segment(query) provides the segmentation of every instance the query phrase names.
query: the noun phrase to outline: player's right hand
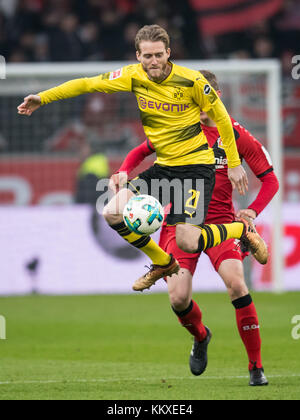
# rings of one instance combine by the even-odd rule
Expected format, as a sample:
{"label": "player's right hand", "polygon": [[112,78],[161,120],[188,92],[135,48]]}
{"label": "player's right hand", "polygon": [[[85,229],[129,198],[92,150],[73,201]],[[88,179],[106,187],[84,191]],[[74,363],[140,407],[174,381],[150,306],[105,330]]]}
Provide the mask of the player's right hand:
{"label": "player's right hand", "polygon": [[255,211],[251,209],[242,209],[238,211],[236,215],[236,218],[239,219],[245,216],[251,218],[252,220],[256,219],[257,215],[256,211]]}
{"label": "player's right hand", "polygon": [[127,172],[119,172],[119,173],[112,175],[109,182],[109,187],[115,194],[119,192],[128,181],[128,176]]}
{"label": "player's right hand", "polygon": [[30,95],[25,98],[24,97],[24,102],[20,105],[18,107],[18,114],[22,115],[31,116],[33,112],[40,108],[41,104],[41,100],[40,96],[36,95]]}

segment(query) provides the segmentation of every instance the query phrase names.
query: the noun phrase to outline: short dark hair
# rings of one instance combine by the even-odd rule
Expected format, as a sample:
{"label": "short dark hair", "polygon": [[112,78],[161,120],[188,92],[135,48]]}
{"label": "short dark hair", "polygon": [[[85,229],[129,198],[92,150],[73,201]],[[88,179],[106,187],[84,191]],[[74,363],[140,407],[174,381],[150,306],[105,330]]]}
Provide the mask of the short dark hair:
{"label": "short dark hair", "polygon": [[214,89],[216,91],[220,90],[219,84],[217,78],[215,74],[207,70],[200,70],[200,72],[206,79]]}
{"label": "short dark hair", "polygon": [[170,46],[170,38],[166,30],[161,27],[158,25],[146,25],[138,31],[135,41],[135,46],[137,51],[140,52],[140,43],[143,41],[148,41],[155,42],[162,41],[166,47],[166,51]]}

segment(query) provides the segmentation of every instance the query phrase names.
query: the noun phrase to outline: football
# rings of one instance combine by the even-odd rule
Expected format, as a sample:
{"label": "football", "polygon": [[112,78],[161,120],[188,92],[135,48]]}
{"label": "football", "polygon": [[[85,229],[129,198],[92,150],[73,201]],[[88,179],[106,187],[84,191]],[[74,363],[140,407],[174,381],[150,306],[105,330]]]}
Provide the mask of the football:
{"label": "football", "polygon": [[137,234],[142,235],[150,235],[156,232],[162,226],[164,219],[164,211],[162,206],[158,200],[151,196],[147,195],[139,195],[131,198],[125,207],[123,214],[123,218],[126,225],[130,230]]}

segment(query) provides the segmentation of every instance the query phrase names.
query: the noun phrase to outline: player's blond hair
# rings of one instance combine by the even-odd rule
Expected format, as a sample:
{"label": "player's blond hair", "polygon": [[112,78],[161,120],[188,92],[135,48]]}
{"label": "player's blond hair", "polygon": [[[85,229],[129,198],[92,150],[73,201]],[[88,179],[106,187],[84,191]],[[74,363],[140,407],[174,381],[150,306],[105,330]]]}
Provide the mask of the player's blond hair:
{"label": "player's blond hair", "polygon": [[140,53],[140,43],[143,41],[148,41],[155,42],[162,41],[166,47],[166,51],[170,46],[170,38],[168,34],[165,29],[164,29],[158,25],[147,25],[145,26],[139,30],[136,36],[135,43],[136,50]]}
{"label": "player's blond hair", "polygon": [[220,87],[217,78],[215,74],[207,70],[200,70],[200,72],[206,79],[209,83],[214,89],[215,91],[219,91],[220,89]]}

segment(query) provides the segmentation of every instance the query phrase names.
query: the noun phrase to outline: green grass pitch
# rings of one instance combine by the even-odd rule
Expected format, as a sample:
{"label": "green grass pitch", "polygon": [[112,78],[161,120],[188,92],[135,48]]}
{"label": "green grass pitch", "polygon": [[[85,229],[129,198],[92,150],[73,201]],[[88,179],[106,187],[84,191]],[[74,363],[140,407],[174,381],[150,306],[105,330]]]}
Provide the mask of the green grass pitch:
{"label": "green grass pitch", "polygon": [[247,369],[248,363],[245,351],[236,328],[234,310],[225,293],[194,295],[204,314],[204,323],[210,327],[213,333],[213,338],[209,347],[209,362],[207,370],[200,378],[193,377],[189,371],[188,361],[192,343],[191,337],[179,324],[170,308],[167,295],[161,294],[110,296],[85,296],[57,297],[39,296],[0,298],[0,314],[6,318],[7,340],[0,340],[0,400],[43,399],[154,400],[190,400],[225,399],[253,400],[260,399],[300,399],[300,340],[292,339],[292,318],[300,313],[300,293],[288,293],[276,295],[265,293],[252,293],[259,314],[263,344],[263,360],[266,374],[270,383],[269,387],[253,388],[248,386],[249,377]]}

